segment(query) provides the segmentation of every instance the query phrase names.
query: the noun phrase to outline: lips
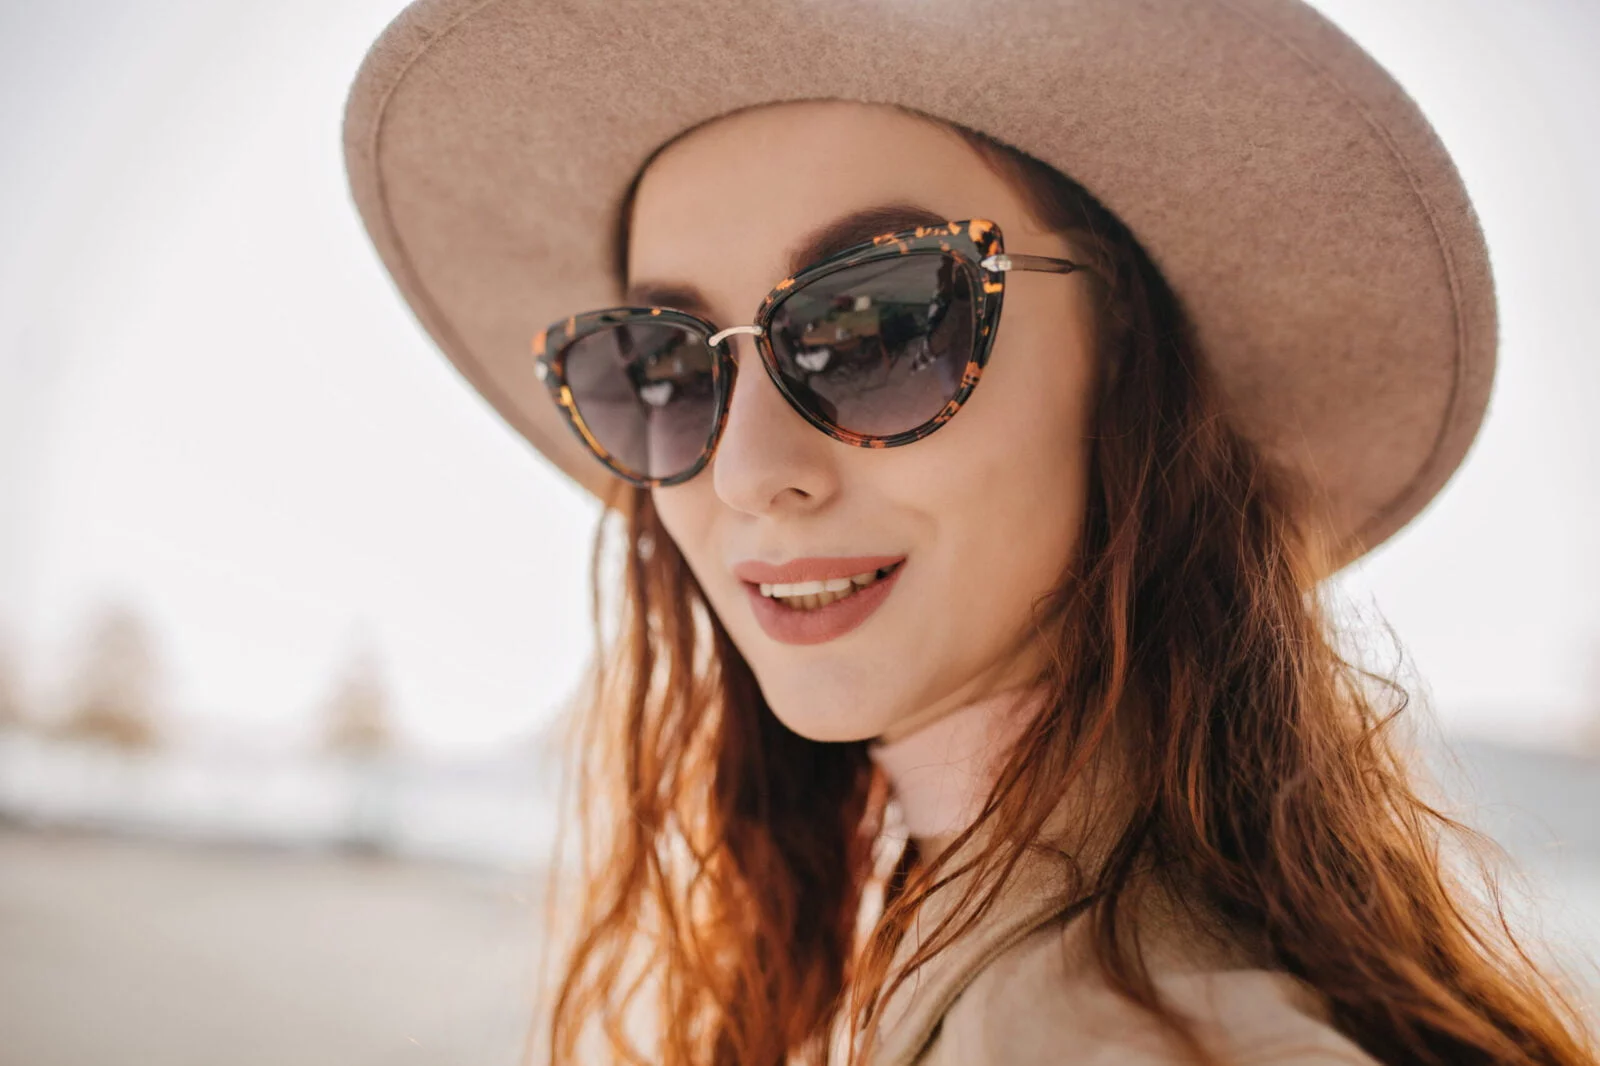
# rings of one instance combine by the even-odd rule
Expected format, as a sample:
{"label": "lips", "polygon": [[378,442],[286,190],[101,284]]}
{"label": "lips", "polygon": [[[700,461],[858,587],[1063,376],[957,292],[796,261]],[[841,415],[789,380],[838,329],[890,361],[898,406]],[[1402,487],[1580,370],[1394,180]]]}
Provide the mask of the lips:
{"label": "lips", "polygon": [[[740,565],[733,570],[742,580],[752,612],[767,635],[775,641],[793,645],[819,644],[838,638],[862,625],[882,604],[896,586],[905,569],[903,557],[872,556],[847,558],[797,560],[781,567],[749,562]],[[796,608],[761,594],[759,584],[787,584],[852,576],[893,567],[886,576],[844,598],[816,608]]]}
{"label": "lips", "polygon": [[769,564],[753,560],[741,562],[732,568],[733,575],[748,585],[773,584],[794,584],[803,582],[847,578],[890,567],[903,561],[905,556],[876,555],[852,557],[811,557],[795,559],[780,565]]}

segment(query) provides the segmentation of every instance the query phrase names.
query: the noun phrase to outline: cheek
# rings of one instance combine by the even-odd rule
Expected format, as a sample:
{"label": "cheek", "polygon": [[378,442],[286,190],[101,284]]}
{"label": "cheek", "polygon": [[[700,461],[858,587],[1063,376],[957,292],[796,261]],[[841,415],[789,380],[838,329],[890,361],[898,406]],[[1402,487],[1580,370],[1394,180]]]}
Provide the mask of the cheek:
{"label": "cheek", "polygon": [[683,485],[651,490],[653,504],[662,525],[691,569],[697,576],[708,597],[714,594],[705,579],[720,562],[716,556],[713,536],[717,502],[715,495],[709,489],[710,477],[698,477]]}
{"label": "cheek", "polygon": [[1089,424],[1092,407],[1092,363],[1087,338],[1065,331],[1054,334],[1016,330],[1009,339],[1017,343],[998,348],[970,401],[952,423],[924,442],[932,446],[918,458],[917,493],[935,502],[936,516],[958,557],[959,582],[973,608],[984,609],[987,601],[1006,599],[1009,611],[1028,610],[1024,600],[1050,590],[1074,552],[1085,505],[1090,453]]}
{"label": "cheek", "polygon": [[[1028,623],[1035,599],[1055,589],[1076,548],[1084,510],[1086,442],[1054,422],[1031,428],[1020,418],[1007,425],[1006,446],[967,451],[960,464],[943,468],[941,511],[935,517],[948,601],[962,619],[983,619],[997,641]],[[1027,440],[1026,452],[1018,449],[1017,440]]]}

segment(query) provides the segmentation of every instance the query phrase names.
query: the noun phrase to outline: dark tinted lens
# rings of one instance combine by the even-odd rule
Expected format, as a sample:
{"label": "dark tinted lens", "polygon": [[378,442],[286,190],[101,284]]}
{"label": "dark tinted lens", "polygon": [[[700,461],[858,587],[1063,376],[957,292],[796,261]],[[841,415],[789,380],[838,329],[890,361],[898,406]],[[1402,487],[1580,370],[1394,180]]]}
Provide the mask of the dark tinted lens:
{"label": "dark tinted lens", "polygon": [[911,430],[931,420],[958,390],[973,347],[975,320],[971,274],[956,259],[940,252],[905,254],[841,270],[802,286],[780,304],[771,322],[771,342],[782,374],[797,399],[817,415],[843,429],[872,436],[887,436]]}
{"label": "dark tinted lens", "polygon": [[647,322],[612,326],[580,338],[566,349],[566,378],[575,406],[590,432],[617,465],[638,476],[666,479],[689,468],[706,448],[716,422],[714,354],[699,335],[676,325]]}

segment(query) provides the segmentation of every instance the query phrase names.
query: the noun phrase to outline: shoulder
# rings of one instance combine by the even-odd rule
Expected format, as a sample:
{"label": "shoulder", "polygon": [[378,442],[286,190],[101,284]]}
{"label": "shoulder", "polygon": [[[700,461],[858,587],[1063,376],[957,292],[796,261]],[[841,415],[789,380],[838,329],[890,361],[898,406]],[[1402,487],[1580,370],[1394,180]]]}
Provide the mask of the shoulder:
{"label": "shoulder", "polygon": [[[945,1013],[936,1036],[919,1062],[929,1066],[1003,1064],[1014,1066],[1061,1063],[1076,1066],[1176,1066],[1187,1061],[1179,1045],[1170,1040],[1153,1017],[1112,990],[1102,978],[1090,955],[1087,922],[1081,918],[1044,924],[986,964]],[[1229,966],[1227,952],[1208,949],[1192,938],[1176,945],[1170,936],[1145,952],[1158,993],[1169,1006],[1194,1020],[1200,1037],[1227,1066],[1377,1066],[1376,1062],[1330,1025],[1319,996],[1311,987],[1286,973]]]}

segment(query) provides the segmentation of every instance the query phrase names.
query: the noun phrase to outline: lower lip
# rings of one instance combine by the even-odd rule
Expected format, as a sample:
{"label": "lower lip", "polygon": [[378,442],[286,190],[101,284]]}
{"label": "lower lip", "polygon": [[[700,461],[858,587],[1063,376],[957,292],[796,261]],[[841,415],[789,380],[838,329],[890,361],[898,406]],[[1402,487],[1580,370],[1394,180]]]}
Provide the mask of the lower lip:
{"label": "lower lip", "polygon": [[795,609],[760,593],[758,586],[745,584],[755,616],[769,637],[784,644],[802,645],[823,643],[844,635],[862,624],[885,600],[896,583],[905,566],[903,561],[887,576],[845,598],[815,609]]}

